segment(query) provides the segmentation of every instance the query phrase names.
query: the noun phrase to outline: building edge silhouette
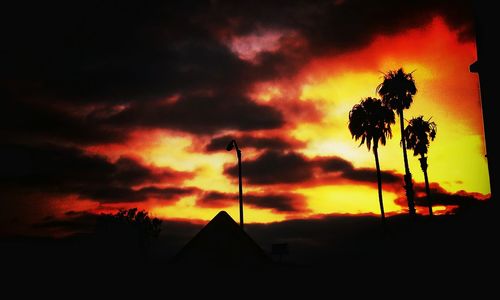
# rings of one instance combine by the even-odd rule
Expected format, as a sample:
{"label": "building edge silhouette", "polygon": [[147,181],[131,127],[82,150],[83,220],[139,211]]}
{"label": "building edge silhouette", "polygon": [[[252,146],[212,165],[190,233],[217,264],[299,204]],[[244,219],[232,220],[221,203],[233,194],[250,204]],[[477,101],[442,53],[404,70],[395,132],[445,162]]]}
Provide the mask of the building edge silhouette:
{"label": "building edge silhouette", "polygon": [[[484,132],[486,151],[490,181],[490,188],[492,197],[498,195],[498,169],[495,167],[498,162],[498,147],[494,140],[499,134],[498,126],[499,126],[496,114],[497,110],[497,101],[499,101],[499,90],[496,86],[497,75],[500,69],[498,67],[498,59],[500,52],[497,39],[500,35],[498,31],[498,11],[495,7],[494,3],[490,1],[478,1],[474,3],[475,15],[475,26],[477,57],[477,61],[472,63],[470,67],[471,72],[478,73],[480,85],[480,93],[483,116]],[[498,206],[495,200],[496,206]]]}

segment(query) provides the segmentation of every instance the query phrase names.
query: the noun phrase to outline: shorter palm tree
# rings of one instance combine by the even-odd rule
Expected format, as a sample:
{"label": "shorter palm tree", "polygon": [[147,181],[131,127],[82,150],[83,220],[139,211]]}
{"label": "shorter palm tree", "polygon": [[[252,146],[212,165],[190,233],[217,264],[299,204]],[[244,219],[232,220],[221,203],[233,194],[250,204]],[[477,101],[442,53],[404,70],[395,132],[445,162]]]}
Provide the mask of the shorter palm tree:
{"label": "shorter palm tree", "polygon": [[378,153],[378,142],[385,146],[387,137],[392,138],[391,124],[395,124],[395,114],[391,109],[383,105],[382,100],[369,97],[368,98],[362,99],[360,103],[353,106],[352,110],[349,113],[349,123],[348,127],[353,137],[356,141],[361,138],[360,146],[366,142],[368,150],[370,150],[373,141],[373,151],[375,158],[377,177],[379,201],[382,221],[385,221],[385,217],[382,194],[382,184]]}
{"label": "shorter palm tree", "polygon": [[431,216],[433,215],[431,199],[427,171],[428,166],[426,153],[427,154],[430,142],[435,139],[437,131],[437,127],[436,123],[429,120],[424,120],[423,115],[410,120],[404,131],[404,135],[408,149],[412,149],[414,152],[414,156],[420,156],[419,160],[420,162],[421,168],[424,174],[425,184],[429,214]]}

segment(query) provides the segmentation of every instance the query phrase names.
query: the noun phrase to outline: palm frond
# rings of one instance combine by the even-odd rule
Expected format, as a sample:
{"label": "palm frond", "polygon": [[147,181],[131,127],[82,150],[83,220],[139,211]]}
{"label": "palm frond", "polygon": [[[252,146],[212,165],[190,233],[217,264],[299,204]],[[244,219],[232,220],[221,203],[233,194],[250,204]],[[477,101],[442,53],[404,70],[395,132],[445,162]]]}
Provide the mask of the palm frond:
{"label": "palm frond", "polygon": [[431,140],[432,142],[435,138],[437,133],[437,126],[435,122],[431,122],[429,117],[429,120],[424,120],[423,116],[419,116],[411,119],[408,122],[408,124],[404,130],[404,136],[408,149],[412,149],[414,152],[414,156],[423,156],[427,154],[430,143]]}
{"label": "palm frond", "polygon": [[401,68],[397,70],[391,70],[384,74],[383,82],[377,86],[376,90],[384,103],[392,109],[397,111],[398,115],[403,109],[408,109],[413,101],[413,95],[416,95],[417,90],[413,76],[413,71],[409,73],[405,73],[403,69]]}
{"label": "palm frond", "polygon": [[394,112],[389,108],[379,99],[368,97],[361,100],[359,104],[355,104],[349,113],[349,122],[348,127],[354,140],[361,138],[360,146],[366,143],[368,150],[371,150],[372,144],[374,148],[378,147],[379,140],[384,145],[385,145],[387,137],[392,138],[391,124],[395,124],[395,119]]}

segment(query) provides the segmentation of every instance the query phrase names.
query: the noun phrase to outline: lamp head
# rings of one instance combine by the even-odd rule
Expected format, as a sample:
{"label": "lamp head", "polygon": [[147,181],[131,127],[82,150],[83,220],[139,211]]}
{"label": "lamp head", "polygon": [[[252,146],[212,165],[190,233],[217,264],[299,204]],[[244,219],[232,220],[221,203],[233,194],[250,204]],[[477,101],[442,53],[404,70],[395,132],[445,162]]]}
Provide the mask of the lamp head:
{"label": "lamp head", "polygon": [[226,149],[227,151],[231,151],[234,147],[234,140],[229,141],[231,142],[226,146]]}

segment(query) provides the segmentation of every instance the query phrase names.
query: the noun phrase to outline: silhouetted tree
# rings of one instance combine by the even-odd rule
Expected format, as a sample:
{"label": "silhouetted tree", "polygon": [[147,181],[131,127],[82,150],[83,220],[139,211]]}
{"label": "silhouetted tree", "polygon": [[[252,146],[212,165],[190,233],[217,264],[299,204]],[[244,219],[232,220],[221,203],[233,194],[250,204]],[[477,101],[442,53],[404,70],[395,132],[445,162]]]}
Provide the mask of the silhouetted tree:
{"label": "silhouetted tree", "polygon": [[146,255],[152,239],[158,237],[161,230],[161,220],[157,218],[150,218],[148,212],[143,210],[139,211],[136,207],[129,209],[120,209],[116,214],[102,214],[98,220],[98,228],[97,232],[103,240],[103,243],[109,246],[111,251],[114,251],[117,256],[128,256],[134,254]]}
{"label": "silhouetted tree", "polygon": [[390,71],[384,75],[384,81],[377,87],[377,91],[385,105],[396,111],[400,118],[401,138],[401,143],[403,150],[403,154],[405,169],[405,173],[404,177],[406,194],[410,216],[414,216],[416,214],[414,200],[414,193],[413,189],[412,178],[409,167],[406,148],[406,143],[404,137],[404,118],[403,111],[411,106],[413,98],[417,91],[414,79],[413,78],[412,73],[405,73],[403,69],[401,68],[396,71]]}
{"label": "silhouetted tree", "polygon": [[352,109],[349,113],[349,124],[348,126],[353,138],[357,140],[361,138],[360,146],[366,142],[369,151],[373,141],[373,151],[375,159],[377,173],[378,191],[379,201],[382,221],[385,221],[385,217],[382,194],[382,184],[378,153],[378,142],[385,146],[387,137],[392,138],[391,124],[395,124],[395,116],[393,111],[389,108],[383,105],[382,100],[369,97],[360,102],[359,104],[354,105]]}
{"label": "silhouetted tree", "polygon": [[425,180],[425,186],[429,211],[429,216],[433,215],[427,171],[428,164],[426,154],[427,154],[430,141],[434,140],[437,130],[437,125],[429,120],[424,120],[422,115],[410,120],[404,131],[405,138],[408,149],[412,149],[414,152],[414,156],[420,155],[419,159],[422,171],[423,171]]}

